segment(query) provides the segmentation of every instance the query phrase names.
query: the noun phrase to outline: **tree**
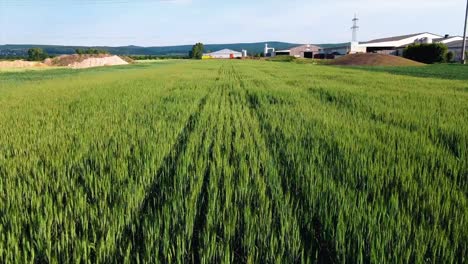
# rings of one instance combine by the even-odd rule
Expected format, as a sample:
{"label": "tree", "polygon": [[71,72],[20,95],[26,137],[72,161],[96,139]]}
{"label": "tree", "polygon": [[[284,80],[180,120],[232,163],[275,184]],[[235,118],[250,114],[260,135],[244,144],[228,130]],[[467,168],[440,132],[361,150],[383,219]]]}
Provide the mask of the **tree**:
{"label": "tree", "polygon": [[403,55],[405,58],[428,64],[439,63],[444,62],[446,59],[448,50],[447,46],[441,43],[434,43],[430,44],[413,44],[405,48]]}
{"label": "tree", "polygon": [[451,51],[447,53],[446,56],[446,62],[450,63],[451,62],[453,61],[454,57],[454,53]]}
{"label": "tree", "polygon": [[40,61],[45,60],[48,56],[48,54],[40,48],[32,48],[28,50],[28,60],[31,61]]}
{"label": "tree", "polygon": [[257,53],[253,56],[257,58],[264,57],[266,57],[263,55],[265,55],[262,51],[261,53]]}
{"label": "tree", "polygon": [[193,59],[202,59],[204,50],[204,44],[202,43],[196,43],[192,48],[192,49],[189,54],[189,57]]}

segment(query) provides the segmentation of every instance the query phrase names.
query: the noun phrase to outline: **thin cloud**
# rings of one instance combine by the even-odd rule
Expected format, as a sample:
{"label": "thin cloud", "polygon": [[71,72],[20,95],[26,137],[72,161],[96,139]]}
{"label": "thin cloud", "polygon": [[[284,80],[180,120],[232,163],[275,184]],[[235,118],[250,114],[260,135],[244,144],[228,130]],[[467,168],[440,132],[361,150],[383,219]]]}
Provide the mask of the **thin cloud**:
{"label": "thin cloud", "polygon": [[[116,5],[129,4],[133,5],[144,4],[156,3],[179,4],[184,3],[184,4],[192,2],[192,0],[67,0],[63,1],[55,0],[44,0],[46,1],[41,1],[40,5],[47,6],[64,5],[77,5],[81,6],[86,5]],[[17,6],[19,7],[36,6],[39,2],[32,0],[0,0],[0,6],[6,7],[10,6],[13,7]]]}

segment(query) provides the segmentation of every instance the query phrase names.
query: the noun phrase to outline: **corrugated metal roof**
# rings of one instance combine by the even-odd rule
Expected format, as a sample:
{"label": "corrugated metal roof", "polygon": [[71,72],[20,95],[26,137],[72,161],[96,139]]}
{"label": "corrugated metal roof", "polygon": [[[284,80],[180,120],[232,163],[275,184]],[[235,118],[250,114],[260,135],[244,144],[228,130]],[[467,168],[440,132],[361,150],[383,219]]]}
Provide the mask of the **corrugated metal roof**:
{"label": "corrugated metal roof", "polygon": [[[382,42],[388,42],[404,40],[405,39],[415,37],[419,35],[426,34],[430,34],[435,35],[437,34],[427,33],[429,32],[425,32],[421,33],[413,34],[397,36],[385,38],[377,39],[365,42],[361,42],[360,44],[370,44]],[[437,35],[437,36],[442,37],[442,36]]]}
{"label": "corrugated metal roof", "polygon": [[318,49],[320,50],[327,50],[342,49],[349,49],[351,46],[351,44],[347,44],[349,45],[345,45],[329,46],[322,48]]}
{"label": "corrugated metal roof", "polygon": [[300,49],[304,49],[304,50],[308,49],[313,50],[319,50],[321,47],[314,45],[310,44],[306,44],[304,45],[298,46],[290,48],[290,50]]}
{"label": "corrugated metal roof", "polygon": [[230,49],[223,49],[218,51],[216,51],[208,54],[211,54],[209,55],[225,54],[231,54],[240,53],[242,52],[232,50]]}
{"label": "corrugated metal roof", "polygon": [[446,38],[444,38],[446,37],[433,39],[434,42],[438,42],[446,40],[448,40],[456,38],[464,38],[460,36],[450,36]]}

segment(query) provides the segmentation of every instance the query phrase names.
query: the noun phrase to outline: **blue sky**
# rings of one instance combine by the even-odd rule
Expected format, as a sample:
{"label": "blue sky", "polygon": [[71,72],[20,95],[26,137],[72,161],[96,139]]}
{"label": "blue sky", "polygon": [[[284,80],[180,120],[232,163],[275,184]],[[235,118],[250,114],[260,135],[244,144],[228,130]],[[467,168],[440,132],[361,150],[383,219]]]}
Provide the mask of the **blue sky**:
{"label": "blue sky", "polygon": [[0,44],[49,44],[72,45],[99,45],[116,46],[125,45],[158,46],[184,44],[192,44],[199,41],[206,43],[230,43],[274,40],[298,43],[329,43],[351,41],[351,19],[356,12],[360,19],[359,40],[363,41],[375,38],[429,31],[433,33],[457,35],[462,35],[466,0],[282,0],[237,0],[233,1],[195,0],[0,0]]}

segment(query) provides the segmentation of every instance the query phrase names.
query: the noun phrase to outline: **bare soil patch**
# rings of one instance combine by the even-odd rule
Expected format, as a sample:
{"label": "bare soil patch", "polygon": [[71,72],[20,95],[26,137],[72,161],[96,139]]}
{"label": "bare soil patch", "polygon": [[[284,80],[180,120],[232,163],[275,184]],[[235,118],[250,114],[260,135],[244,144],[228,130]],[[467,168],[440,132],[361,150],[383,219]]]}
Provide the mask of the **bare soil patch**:
{"label": "bare soil patch", "polygon": [[67,67],[77,69],[96,67],[108,66],[121,65],[126,65],[133,62],[128,58],[122,58],[118,56],[102,54],[98,55],[76,55],[64,55],[51,59],[47,59],[43,62],[34,62],[21,60],[11,61],[0,61],[0,69],[10,69],[21,68],[25,69],[30,68],[35,68],[42,67],[40,68],[57,67]]}
{"label": "bare soil patch", "polygon": [[19,60],[14,60],[16,61],[0,61],[0,68],[24,68],[43,67],[47,67],[47,65],[41,62],[35,62]]}
{"label": "bare soil patch", "polygon": [[107,54],[94,55],[80,55],[74,54],[76,55],[64,55],[51,59],[47,59],[44,63],[50,66],[60,66],[69,67],[77,69],[84,68],[97,67],[106,66],[121,65],[125,65],[129,63],[118,56],[106,55]]}

